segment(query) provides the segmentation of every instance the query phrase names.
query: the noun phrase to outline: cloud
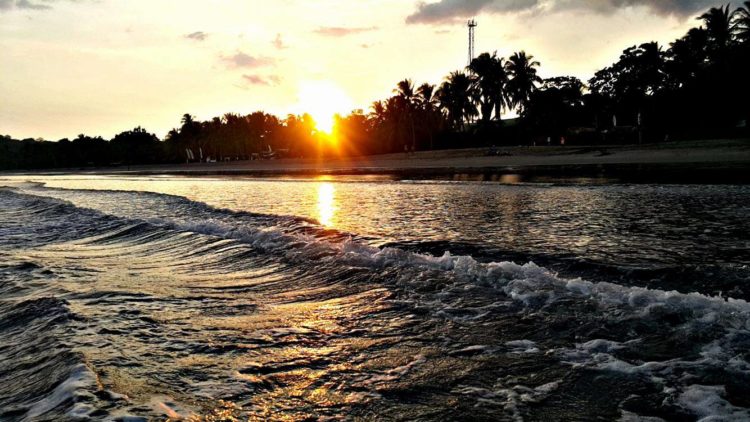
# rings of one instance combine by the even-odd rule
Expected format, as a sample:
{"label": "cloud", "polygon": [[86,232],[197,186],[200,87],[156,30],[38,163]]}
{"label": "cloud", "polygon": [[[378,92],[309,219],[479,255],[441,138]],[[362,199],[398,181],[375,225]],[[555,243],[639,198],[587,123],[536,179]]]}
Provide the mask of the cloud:
{"label": "cloud", "polygon": [[275,39],[274,39],[272,43],[275,48],[280,50],[282,49],[286,49],[287,47],[283,42],[281,34],[277,34]]}
{"label": "cloud", "polygon": [[192,33],[191,33],[184,36],[185,38],[196,41],[204,41],[210,35],[206,33],[201,31],[197,31]]}
{"label": "cloud", "polygon": [[407,17],[406,22],[411,24],[418,23],[439,23],[450,22],[465,18],[474,16],[484,11],[489,11],[497,13],[521,11],[532,9],[538,5],[538,0],[442,0],[432,3],[420,2],[417,7],[417,11],[411,15]]}
{"label": "cloud", "polygon": [[645,7],[658,14],[665,16],[673,16],[684,18],[720,5],[724,3],[714,0],[559,0],[555,2],[555,7],[559,9],[583,9],[604,14],[616,13],[620,9],[630,7]]}
{"label": "cloud", "polygon": [[221,60],[228,66],[232,68],[255,68],[270,65],[274,63],[273,59],[265,57],[254,57],[240,51],[230,56],[220,56]]}
{"label": "cloud", "polygon": [[378,29],[378,27],[352,27],[348,28],[342,27],[321,27],[314,31],[314,32],[320,35],[329,36],[344,36],[356,34],[365,32],[374,31]]}
{"label": "cloud", "polygon": [[10,11],[15,9],[22,10],[47,10],[52,9],[52,3],[59,3],[64,1],[71,2],[78,2],[82,0],[0,0],[0,12]]}
{"label": "cloud", "polygon": [[280,77],[276,76],[277,75],[272,75],[265,77],[257,75],[244,74],[242,75],[243,81],[249,84],[256,85],[269,86],[273,86],[278,85],[281,81]]}
{"label": "cloud", "polygon": [[52,8],[48,3],[50,3],[54,0],[44,0],[41,2],[37,1],[21,0],[0,0],[0,11],[5,11],[15,9],[40,10],[44,10]]}
{"label": "cloud", "polygon": [[612,14],[623,8],[634,7],[644,7],[655,13],[665,16],[673,16],[684,18],[717,5],[716,0],[550,0],[546,1],[538,0],[440,0],[431,3],[421,2],[417,5],[417,10],[406,18],[406,22],[410,24],[437,24],[454,22],[475,16],[481,13],[509,13],[572,10],[578,10],[604,14]]}

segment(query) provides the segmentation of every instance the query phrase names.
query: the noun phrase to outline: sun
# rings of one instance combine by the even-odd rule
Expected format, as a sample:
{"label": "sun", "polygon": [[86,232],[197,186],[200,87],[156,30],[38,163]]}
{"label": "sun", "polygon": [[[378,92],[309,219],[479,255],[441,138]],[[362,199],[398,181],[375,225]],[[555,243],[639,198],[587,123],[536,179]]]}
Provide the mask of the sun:
{"label": "sun", "polygon": [[315,81],[305,81],[300,85],[299,94],[299,104],[300,112],[310,114],[316,123],[317,129],[327,133],[331,133],[334,125],[334,116],[337,114],[345,115],[352,111],[354,107],[352,102],[348,95],[337,85],[333,82],[328,80],[319,80]]}

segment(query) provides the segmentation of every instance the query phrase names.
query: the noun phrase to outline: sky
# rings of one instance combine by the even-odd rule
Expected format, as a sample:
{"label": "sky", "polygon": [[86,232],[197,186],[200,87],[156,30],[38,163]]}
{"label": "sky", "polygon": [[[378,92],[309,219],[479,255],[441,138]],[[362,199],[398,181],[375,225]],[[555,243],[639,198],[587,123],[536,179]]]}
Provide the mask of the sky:
{"label": "sky", "polygon": [[699,23],[694,19],[705,10],[722,2],[705,0],[283,0],[0,0],[0,132],[17,138],[38,137],[53,140],[85,134],[107,138],[140,125],[161,137],[178,124],[183,113],[192,113],[199,121],[232,112],[246,114],[260,110],[281,116],[308,111],[320,119],[335,112],[344,113],[360,108],[367,111],[372,101],[389,97],[398,81],[408,77],[416,83],[440,83],[449,72],[463,68],[467,61],[467,19],[474,17],[479,24],[476,35],[477,53],[487,51],[506,56],[523,49],[541,62],[540,76],[572,75],[587,80],[597,70],[614,62],[625,47],[653,40],[666,45]]}

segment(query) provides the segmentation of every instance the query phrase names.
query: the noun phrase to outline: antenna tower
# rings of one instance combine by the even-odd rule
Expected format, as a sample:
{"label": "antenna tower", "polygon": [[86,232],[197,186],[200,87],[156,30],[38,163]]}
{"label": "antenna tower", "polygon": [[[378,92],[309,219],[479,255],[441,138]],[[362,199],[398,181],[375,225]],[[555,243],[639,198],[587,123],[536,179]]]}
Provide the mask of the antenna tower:
{"label": "antenna tower", "polygon": [[469,29],[469,40],[468,61],[469,66],[474,59],[475,53],[475,29],[478,25],[474,19],[469,20],[467,25]]}

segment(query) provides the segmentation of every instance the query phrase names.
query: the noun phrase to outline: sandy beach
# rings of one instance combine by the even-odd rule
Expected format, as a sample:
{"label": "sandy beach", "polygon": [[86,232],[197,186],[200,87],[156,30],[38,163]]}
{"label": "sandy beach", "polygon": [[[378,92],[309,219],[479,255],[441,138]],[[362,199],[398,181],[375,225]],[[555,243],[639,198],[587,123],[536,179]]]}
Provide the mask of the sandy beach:
{"label": "sandy beach", "polygon": [[319,159],[301,158],[164,165],[126,166],[53,170],[33,173],[59,174],[64,173],[80,173],[110,175],[181,175],[190,176],[213,175],[261,176],[370,175],[403,175],[419,178],[446,178],[473,177],[493,179],[497,177],[488,175],[518,174],[540,178],[550,177],[557,178],[587,177],[608,178],[630,181],[678,182],[683,181],[750,183],[750,139],[734,140],[694,141],[636,146],[576,146],[475,148],[471,149],[427,151],[406,154],[402,153],[360,157]]}

